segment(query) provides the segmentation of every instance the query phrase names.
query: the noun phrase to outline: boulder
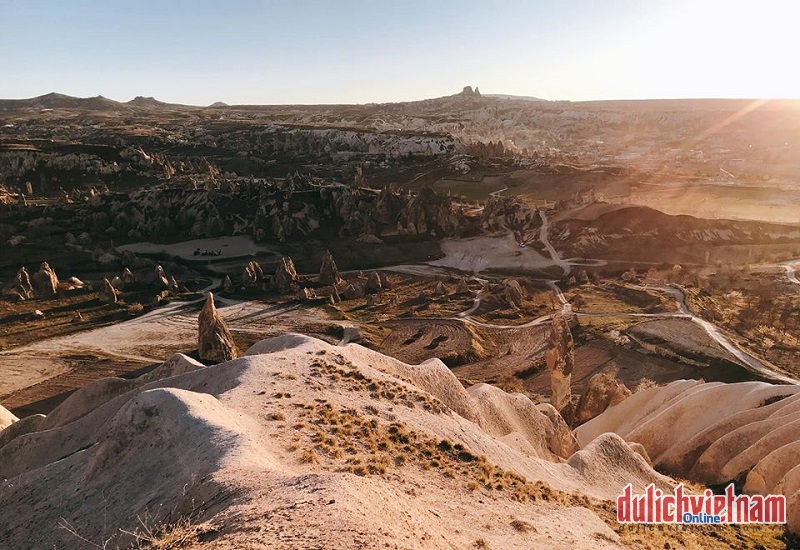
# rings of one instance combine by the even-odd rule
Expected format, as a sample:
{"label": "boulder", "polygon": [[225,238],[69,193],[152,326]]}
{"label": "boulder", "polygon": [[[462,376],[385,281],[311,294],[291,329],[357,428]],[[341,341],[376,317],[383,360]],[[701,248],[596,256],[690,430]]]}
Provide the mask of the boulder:
{"label": "boulder", "polygon": [[586,390],[580,398],[576,409],[572,417],[573,425],[578,425],[588,421],[602,413],[609,407],[619,403],[631,395],[631,391],[623,384],[617,381],[613,373],[609,372],[602,372],[592,376]]}
{"label": "boulder", "polygon": [[34,290],[37,295],[46,297],[53,296],[57,293],[59,280],[55,272],[47,262],[43,262],[40,267],[38,272],[35,273],[31,279],[31,283]]}
{"label": "boulder", "polygon": [[319,282],[325,285],[338,285],[342,280],[334,259],[330,252],[326,251],[322,258],[320,269]]}
{"label": "boulder", "polygon": [[239,353],[229,329],[215,307],[213,294],[209,292],[205,303],[198,317],[198,351],[200,359],[218,362],[224,362],[238,357]]}
{"label": "boulder", "polygon": [[550,373],[552,393],[551,400],[552,405],[562,414],[569,404],[571,396],[571,375],[574,364],[574,345],[569,323],[568,316],[560,311],[553,315],[548,349],[545,355],[547,367]]}

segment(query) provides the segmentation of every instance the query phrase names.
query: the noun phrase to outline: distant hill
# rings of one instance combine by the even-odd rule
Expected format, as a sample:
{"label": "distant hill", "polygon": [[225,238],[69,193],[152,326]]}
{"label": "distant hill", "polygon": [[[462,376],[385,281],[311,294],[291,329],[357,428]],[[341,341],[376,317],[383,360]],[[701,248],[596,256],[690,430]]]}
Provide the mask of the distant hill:
{"label": "distant hill", "polygon": [[510,100],[514,100],[533,101],[537,102],[548,101],[544,99],[531,96],[523,96],[504,94],[483,94],[482,97],[487,98],[499,99]]}
{"label": "distant hill", "polygon": [[0,99],[0,111],[11,112],[16,111],[54,109],[71,109],[116,112],[129,112],[132,108],[141,109],[187,109],[192,107],[179,104],[166,103],[151,97],[138,96],[130,101],[123,103],[99,95],[94,97],[86,98],[81,98],[53,92],[44,95],[28,99]]}
{"label": "distant hill", "polygon": [[97,96],[89,98],[79,98],[70,96],[63,94],[52,92],[35,98],[14,100],[0,100],[0,110],[45,109],[77,109],[100,110],[115,110],[124,109],[124,105],[116,101],[101,96]]}
{"label": "distant hill", "polygon": [[145,108],[154,108],[169,107],[170,105],[166,103],[159,101],[152,97],[137,96],[137,97],[130,101],[125,104],[136,107]]}

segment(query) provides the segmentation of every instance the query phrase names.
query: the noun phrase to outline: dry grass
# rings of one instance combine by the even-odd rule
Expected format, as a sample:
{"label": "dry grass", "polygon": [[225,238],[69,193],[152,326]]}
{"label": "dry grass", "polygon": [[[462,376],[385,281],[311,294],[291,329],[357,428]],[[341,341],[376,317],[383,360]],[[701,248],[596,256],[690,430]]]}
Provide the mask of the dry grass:
{"label": "dry grass", "polygon": [[135,537],[136,541],[132,547],[137,549],[170,550],[184,548],[192,548],[206,540],[218,531],[218,527],[209,522],[201,523],[194,523],[188,518],[184,518],[174,523],[161,525],[154,529],[149,528],[143,524],[141,529],[131,534]]}
{"label": "dry grass", "polygon": [[335,363],[318,359],[311,364],[311,376],[325,377],[331,382],[350,391],[368,393],[373,400],[385,400],[411,408],[416,408],[417,404],[425,410],[436,413],[443,413],[449,409],[437,399],[425,393],[392,381],[372,379],[364,375],[340,354],[334,354],[331,358]]}

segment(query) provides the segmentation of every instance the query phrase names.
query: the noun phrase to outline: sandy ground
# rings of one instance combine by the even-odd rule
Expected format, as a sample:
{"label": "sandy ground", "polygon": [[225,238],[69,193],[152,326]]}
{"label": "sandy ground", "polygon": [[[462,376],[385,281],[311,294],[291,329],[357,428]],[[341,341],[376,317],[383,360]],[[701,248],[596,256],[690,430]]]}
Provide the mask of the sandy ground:
{"label": "sandy ground", "polygon": [[498,270],[533,271],[545,269],[557,263],[547,258],[531,247],[521,247],[511,234],[500,237],[490,237],[486,236],[455,240],[441,241],[441,248],[446,257],[428,263],[433,266],[446,267],[469,273],[480,273],[490,269]]}
{"label": "sandy ground", "polygon": [[[267,246],[255,243],[250,236],[228,236],[224,237],[192,240],[177,243],[165,244],[142,242],[118,246],[118,250],[123,251],[127,250],[134,253],[149,254],[164,253],[187,260],[203,261],[235,258],[254,255],[261,253],[271,253],[272,249]],[[195,256],[194,251],[198,249],[205,250],[222,251],[220,256]]]}
{"label": "sandy ground", "polygon": [[2,375],[0,379],[0,397],[10,394],[17,390],[30,386],[70,370],[70,366],[67,361],[53,357],[40,357],[32,356],[18,357],[14,354],[6,356],[0,355],[0,371]]}
{"label": "sandy ground", "polygon": [[[179,352],[188,353],[196,348],[199,303],[176,302],[131,320],[67,336],[52,338],[0,352],[0,397],[58,376],[70,370],[69,357],[102,357],[144,366],[159,362],[164,355]],[[304,308],[299,304],[277,305],[249,301],[241,302],[222,299],[219,310],[234,334],[249,342],[295,330],[304,325],[316,323],[333,323],[321,308]]]}

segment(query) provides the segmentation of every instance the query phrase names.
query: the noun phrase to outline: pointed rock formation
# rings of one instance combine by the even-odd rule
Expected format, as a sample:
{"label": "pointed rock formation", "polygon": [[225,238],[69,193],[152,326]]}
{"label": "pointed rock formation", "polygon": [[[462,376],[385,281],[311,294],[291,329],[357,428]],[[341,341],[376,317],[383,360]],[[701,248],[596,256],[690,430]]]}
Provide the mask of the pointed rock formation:
{"label": "pointed rock formation", "polygon": [[439,281],[435,287],[433,293],[433,295],[438,296],[443,296],[447,294],[447,289],[443,282]]}
{"label": "pointed rock formation", "polygon": [[284,256],[276,269],[275,274],[271,280],[270,285],[272,289],[281,293],[287,293],[292,291],[298,286],[298,276],[292,258]]}
{"label": "pointed rock formation", "polygon": [[223,280],[223,288],[224,292],[229,293],[231,293],[234,289],[232,280],[231,280],[229,275],[226,275]]}
{"label": "pointed rock formation", "polygon": [[57,293],[58,285],[58,279],[56,273],[48,263],[43,261],[38,272],[34,274],[31,280],[32,286],[38,296],[52,296]]}
{"label": "pointed rock formation", "polygon": [[456,287],[455,293],[456,295],[465,294],[469,293],[470,291],[467,281],[464,277],[461,277]]}
{"label": "pointed rock formation", "polygon": [[313,289],[304,287],[297,290],[296,297],[296,301],[305,301],[315,299],[318,297],[316,293]]}
{"label": "pointed rock formation", "polygon": [[156,283],[159,286],[165,289],[170,289],[170,282],[166,275],[164,270],[161,265],[157,265],[155,269]]}
{"label": "pointed rock formation", "polygon": [[99,299],[103,302],[107,303],[116,304],[117,302],[117,293],[115,288],[107,278],[103,278],[103,288],[99,292]]}
{"label": "pointed rock formation", "polygon": [[32,286],[30,276],[26,268],[23,265],[17,273],[14,282],[14,288],[24,299],[30,299],[34,297],[34,290]]}
{"label": "pointed rock formation", "polygon": [[581,397],[574,414],[572,416],[573,425],[579,425],[601,414],[608,408],[619,403],[631,395],[631,391],[623,384],[617,381],[613,373],[607,372],[601,372],[591,377],[586,392]]}
{"label": "pointed rock formation", "polygon": [[136,281],[135,277],[129,268],[127,267],[123,269],[121,277],[124,286],[130,285],[135,283]]}
{"label": "pointed rock formation", "polygon": [[338,285],[342,280],[334,259],[330,252],[326,251],[322,258],[319,280],[323,285]]}
{"label": "pointed rock formation", "polygon": [[371,271],[367,277],[367,281],[364,287],[364,291],[367,293],[377,293],[382,291],[383,285],[379,273],[376,271]]}
{"label": "pointed rock formation", "polygon": [[520,284],[516,279],[508,278],[503,281],[504,293],[505,301],[512,307],[516,309],[521,308],[525,294]]}
{"label": "pointed rock formation", "polygon": [[224,362],[240,356],[232,336],[224,321],[217,311],[214,302],[213,294],[209,291],[205,304],[198,317],[198,351],[200,359],[218,362]]}
{"label": "pointed rock formation", "polygon": [[263,271],[259,263],[253,260],[248,263],[243,272],[242,277],[242,286],[245,288],[263,287],[266,281]]}
{"label": "pointed rock formation", "polygon": [[574,363],[574,345],[568,318],[564,313],[558,312],[553,315],[549,345],[546,355],[547,366],[550,373],[552,393],[551,400],[552,405],[562,414],[569,404],[571,396],[571,375]]}

